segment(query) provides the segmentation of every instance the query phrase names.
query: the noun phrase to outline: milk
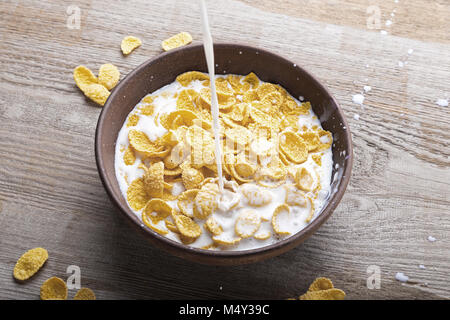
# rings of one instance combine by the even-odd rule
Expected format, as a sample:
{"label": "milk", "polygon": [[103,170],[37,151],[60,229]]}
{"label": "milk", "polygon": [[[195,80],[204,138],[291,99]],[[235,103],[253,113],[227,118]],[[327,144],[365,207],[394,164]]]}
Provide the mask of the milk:
{"label": "milk", "polygon": [[[213,125],[215,144],[215,153],[216,163],[218,171],[218,178],[219,192],[223,194],[223,187],[224,185],[222,171],[222,153],[219,135],[220,130],[219,117],[219,111],[218,100],[216,90],[215,81],[210,80],[211,100],[211,111],[213,119]],[[209,26],[207,13],[205,1],[201,0],[201,14],[203,38],[204,50],[207,62],[207,65],[210,79],[215,79],[215,69],[213,45],[212,39]]]}

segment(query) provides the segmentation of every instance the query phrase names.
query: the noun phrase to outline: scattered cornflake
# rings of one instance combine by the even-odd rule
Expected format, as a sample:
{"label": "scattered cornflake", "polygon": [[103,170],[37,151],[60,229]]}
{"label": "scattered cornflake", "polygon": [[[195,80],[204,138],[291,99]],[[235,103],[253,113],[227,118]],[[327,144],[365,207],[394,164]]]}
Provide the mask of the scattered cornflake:
{"label": "scattered cornflake", "polygon": [[74,300],[96,300],[96,298],[95,294],[91,289],[87,288],[82,288],[78,290],[74,297]]}
{"label": "scattered cornflake", "polygon": [[409,277],[400,272],[398,272],[397,274],[396,272],[395,279],[401,282],[407,282],[409,279]]}
{"label": "scattered cornflake", "polygon": [[127,36],[122,40],[121,45],[121,49],[124,55],[128,55],[129,54],[134,50],[140,46],[141,46],[142,43],[140,39],[136,37],[132,36]]}
{"label": "scattered cornflake", "polygon": [[192,36],[187,32],[182,32],[169,38],[161,42],[162,48],[166,51],[168,51],[188,44],[192,42]]}
{"label": "scattered cornflake", "polygon": [[320,277],[316,279],[310,286],[307,292],[299,297],[299,300],[344,300],[346,295],[344,291],[340,290],[341,289],[334,288],[332,281],[329,279]]}
{"label": "scattered cornflake", "polygon": [[100,67],[99,72],[98,79],[99,83],[103,85],[109,90],[113,89],[117,84],[119,81],[120,77],[120,73],[118,69],[115,65],[111,64],[104,64]]}
{"label": "scattered cornflake", "polygon": [[42,285],[40,289],[40,296],[41,300],[66,300],[67,298],[68,293],[68,289],[65,282],[61,279],[57,277],[52,277],[45,281]]}
{"label": "scattered cornflake", "polygon": [[306,293],[300,297],[300,300],[344,300],[345,298],[345,292],[339,289],[332,288],[334,289],[332,289],[316,291],[310,291]]}
{"label": "scattered cornflake", "polygon": [[48,253],[46,249],[40,248],[34,248],[24,253],[18,260],[14,268],[13,274],[15,279],[22,281],[26,280],[33,276],[41,268],[48,258]]}

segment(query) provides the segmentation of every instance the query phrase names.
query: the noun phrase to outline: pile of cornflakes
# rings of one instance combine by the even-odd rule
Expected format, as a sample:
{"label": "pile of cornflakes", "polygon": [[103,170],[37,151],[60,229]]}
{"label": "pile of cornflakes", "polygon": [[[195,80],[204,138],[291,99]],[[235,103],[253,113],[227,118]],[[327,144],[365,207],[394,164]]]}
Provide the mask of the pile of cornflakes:
{"label": "pile of cornflakes", "polygon": [[[206,230],[213,242],[204,248],[212,249],[219,245],[234,245],[247,238],[263,240],[271,238],[271,232],[259,230],[262,220],[257,211],[273,201],[270,189],[284,186],[286,193],[285,203],[276,207],[271,218],[272,231],[278,236],[290,235],[289,231],[283,229],[281,221],[289,216],[292,207],[306,208],[309,212],[305,222],[310,222],[314,214],[314,200],[321,187],[319,174],[313,170],[300,166],[310,159],[320,167],[323,152],[331,147],[333,135],[319,126],[299,127],[299,117],[312,114],[310,102],[298,103],[279,85],[260,81],[253,72],[245,76],[231,75],[215,79],[219,108],[220,135],[222,146],[222,168],[226,183],[222,195],[219,191],[211,108],[210,77],[204,73],[193,71],[178,75],[176,80],[181,88],[168,98],[176,100],[176,108],[170,111],[162,109],[157,112],[155,101],[161,97],[157,94],[147,95],[129,116],[124,126],[128,131],[128,145],[122,145],[120,149],[124,165],[143,170],[140,177],[127,181],[126,197],[130,207],[141,214],[143,223],[149,228],[162,235],[177,234],[180,241],[186,244],[193,243]],[[249,208],[235,217],[235,235],[222,233],[223,227],[213,214],[216,210],[229,211],[244,204]],[[138,127],[141,118],[152,116],[155,126],[163,126],[165,133],[157,137],[150,137]],[[182,182],[185,191],[177,194],[173,191],[176,182]],[[190,84],[194,81],[203,85],[196,90]],[[165,99],[170,93],[163,92]]]}

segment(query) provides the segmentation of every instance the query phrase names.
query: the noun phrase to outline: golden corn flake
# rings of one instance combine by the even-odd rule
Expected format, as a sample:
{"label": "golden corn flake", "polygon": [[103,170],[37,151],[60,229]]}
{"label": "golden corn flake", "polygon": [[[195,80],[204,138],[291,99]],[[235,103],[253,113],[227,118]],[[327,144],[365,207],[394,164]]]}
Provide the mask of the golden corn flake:
{"label": "golden corn flake", "polygon": [[302,167],[297,169],[297,171],[294,178],[296,183],[296,186],[300,189],[304,191],[308,192],[313,190],[314,182],[314,180],[312,176],[307,169],[306,169]]}
{"label": "golden corn flake", "polygon": [[315,208],[313,200],[312,201],[311,197],[307,197],[307,198],[309,201],[310,207],[310,211],[308,216],[305,220],[306,223],[309,223],[313,217],[313,216],[315,212]]}
{"label": "golden corn flake", "polygon": [[179,234],[179,231],[173,221],[167,219],[166,218],[165,223],[166,228],[172,232]]}
{"label": "golden corn flake", "polygon": [[162,48],[166,51],[168,51],[188,44],[192,42],[192,36],[187,32],[182,32],[178,34],[167,39],[163,41],[162,42]]}
{"label": "golden corn flake", "polygon": [[41,300],[66,300],[67,298],[68,293],[68,289],[65,282],[61,279],[57,277],[52,277],[45,281],[42,285],[40,289],[40,296]]}
{"label": "golden corn flake", "polygon": [[84,88],[88,85],[95,83],[98,83],[98,80],[92,72],[91,70],[86,67],[82,65],[75,67],[73,74],[73,77],[77,86],[84,92]]}
{"label": "golden corn flake", "polygon": [[176,175],[181,174],[182,170],[179,166],[184,160],[185,158],[185,153],[187,152],[185,144],[181,143],[178,144],[178,145],[173,148],[172,149],[169,155],[167,155],[164,159],[164,164],[166,168],[171,170],[169,173],[169,170],[165,170],[165,175]]}
{"label": "golden corn flake", "polygon": [[259,81],[260,82],[257,76],[252,72],[245,77],[244,77],[243,81],[244,83],[248,83],[250,84],[252,89],[256,89],[259,85]]}
{"label": "golden corn flake", "polygon": [[299,136],[303,139],[307,146],[309,152],[313,151],[318,148],[321,143],[319,134],[316,132],[307,132],[303,133],[300,133]]}
{"label": "golden corn flake", "polygon": [[334,288],[332,281],[330,279],[322,277],[318,277],[320,278],[316,278],[309,288],[308,291],[317,291],[326,290]]}
{"label": "golden corn flake", "polygon": [[[158,146],[150,140],[144,132],[133,129],[129,131],[128,136],[131,146],[137,151],[149,157],[154,156],[162,156],[164,153],[164,146]],[[167,150],[166,154],[171,150]]]}
{"label": "golden corn flake", "polygon": [[211,215],[206,221],[204,225],[207,230],[213,235],[220,235],[223,231],[222,227],[218,224],[218,223]]}
{"label": "golden corn flake", "polygon": [[[236,99],[232,96],[225,94],[224,94],[219,91],[217,93],[219,111],[226,112],[230,110],[234,105],[236,103]],[[204,88],[200,90],[200,93],[197,99],[199,105],[206,109],[210,109],[211,107],[211,92],[209,88]]]}
{"label": "golden corn flake", "polygon": [[303,295],[298,299],[302,300],[344,300],[345,298],[345,292],[339,289],[334,288],[332,289],[323,290],[317,291],[309,291]]}
{"label": "golden corn flake", "polygon": [[181,175],[182,169],[179,167],[175,167],[177,168],[169,169],[165,168],[164,171],[164,176],[172,179],[180,175]]}
{"label": "golden corn flake", "polygon": [[115,65],[111,64],[104,64],[99,68],[98,82],[103,85],[109,90],[113,89],[117,84],[119,81],[120,77],[120,73],[118,69]]}
{"label": "golden corn flake", "polygon": [[164,201],[160,199],[151,199],[147,204],[143,210],[142,214],[146,216],[144,220],[151,220],[152,223],[156,225],[157,224],[161,221],[168,217],[172,215],[173,210],[169,204],[168,204]]}
{"label": "golden corn flake", "polygon": [[184,185],[187,190],[191,189],[195,189],[199,188],[201,184],[204,180],[204,176],[203,175],[200,171],[190,167],[186,167],[182,168],[182,180]]}
{"label": "golden corn flake", "polygon": [[234,166],[235,169],[237,174],[242,177],[247,178],[251,177],[255,174],[257,167],[253,165],[248,162],[237,162]]}
{"label": "golden corn flake", "polygon": [[234,121],[243,124],[246,122],[247,110],[247,103],[239,103],[235,105],[229,114],[229,117]]}
{"label": "golden corn flake", "polygon": [[133,180],[127,190],[127,199],[128,203],[133,210],[138,211],[142,209],[150,199],[150,196],[147,194],[143,179],[141,178],[140,178]]}
{"label": "golden corn flake", "polygon": [[285,154],[287,158],[295,163],[299,164],[305,162],[308,156],[308,150],[307,146],[303,140],[295,133],[291,131],[286,131],[281,134],[280,143],[279,143],[281,151]]}
{"label": "golden corn flake", "polygon": [[305,195],[302,191],[298,190],[296,186],[291,184],[289,185],[285,185],[285,189],[286,193],[285,198],[285,203],[292,206],[297,206],[306,207],[307,203],[307,201]]}
{"label": "golden corn flake", "polygon": [[100,84],[97,84],[93,83],[95,84],[90,84],[85,87],[84,94],[93,101],[102,106],[105,104],[110,94],[110,93],[107,88]]}
{"label": "golden corn flake", "polygon": [[91,289],[87,288],[80,288],[77,292],[74,297],[74,300],[96,300],[96,298],[95,294]]}
{"label": "golden corn flake", "polygon": [[311,156],[314,162],[319,166],[323,165],[322,164],[322,158],[320,157],[323,157],[319,154],[314,154]]}
{"label": "golden corn flake", "polygon": [[[331,147],[333,140],[331,132],[327,131],[321,129],[321,130],[318,131],[319,136],[321,140],[321,144],[313,151],[317,152],[325,150]],[[324,142],[322,142],[323,139],[327,140]]]}
{"label": "golden corn flake", "polygon": [[18,280],[23,281],[28,279],[34,275],[44,264],[48,258],[48,253],[46,249],[40,248],[34,248],[24,253],[17,261],[13,271],[14,278]]}
{"label": "golden corn flake", "polygon": [[143,104],[139,109],[139,110],[142,115],[151,116],[155,113],[154,112],[155,106],[152,104]]}
{"label": "golden corn flake", "polygon": [[147,104],[152,104],[154,102],[154,98],[150,95],[147,95],[147,96],[143,98],[141,102]]}
{"label": "golden corn flake", "polygon": [[136,37],[132,36],[127,36],[122,40],[121,45],[121,49],[124,55],[128,55],[129,54],[134,50],[140,46],[141,46],[142,43],[140,39]]}
{"label": "golden corn flake", "polygon": [[277,234],[282,235],[288,235],[291,233],[289,232],[281,229],[280,225],[280,221],[283,217],[285,219],[287,218],[285,217],[290,215],[290,208],[286,204],[282,204],[275,209],[273,214],[272,217],[272,225],[273,229]]}
{"label": "golden corn flake", "polygon": [[172,112],[163,116],[160,121],[162,126],[168,130],[172,129],[176,129],[182,126],[186,126],[190,127],[194,124],[194,120],[198,118],[197,117],[196,114],[189,110],[185,110],[181,109]]}
{"label": "golden corn flake", "polygon": [[239,146],[243,147],[250,143],[251,133],[247,128],[240,126],[238,127],[231,128],[225,130],[225,135],[227,139],[230,139],[230,141],[235,143]]}
{"label": "golden corn flake", "polygon": [[236,234],[243,238],[247,238],[252,236],[259,229],[261,222],[260,217],[256,211],[252,210],[246,210],[241,213],[236,220],[235,226],[235,230]]}
{"label": "golden corn flake", "polygon": [[268,83],[264,83],[260,85],[259,85],[256,91],[260,100],[261,100],[266,96],[271,93],[278,92],[276,87],[274,84]]}
{"label": "golden corn flake", "polygon": [[190,218],[190,217],[183,215],[178,214],[174,216],[174,221],[177,228],[182,235],[189,238],[194,239],[198,238],[201,235],[202,231],[201,227]]}
{"label": "golden corn flake", "polygon": [[220,235],[216,235],[212,236],[212,240],[217,244],[226,246],[230,246],[238,244],[242,239],[239,237],[234,237],[229,235],[225,233],[221,233]]}
{"label": "golden corn flake", "polygon": [[133,114],[129,116],[126,126],[128,127],[135,126],[138,124],[139,119],[139,115],[135,114]]}
{"label": "golden corn flake", "polygon": [[150,197],[161,197],[163,193],[164,187],[164,164],[161,160],[159,162],[152,164],[148,167],[143,167],[145,171],[143,178],[145,189],[147,193]]}
{"label": "golden corn flake", "polygon": [[195,199],[199,191],[199,189],[190,189],[192,190],[187,190],[182,193],[179,195],[177,204],[182,214],[187,215],[185,216],[193,217],[194,211],[194,205]]}
{"label": "golden corn flake", "polygon": [[266,240],[270,238],[272,234],[271,233],[270,231],[264,231],[258,230],[253,236],[255,239],[260,240]]}
{"label": "golden corn flake", "polygon": [[177,100],[177,109],[182,109],[189,110],[194,112],[196,111],[196,107],[193,101],[197,98],[198,94],[195,90],[184,90],[178,95]]}
{"label": "golden corn flake", "polygon": [[264,206],[268,204],[272,201],[272,195],[268,190],[262,189],[256,185],[248,183],[247,183],[240,186],[241,191],[250,206],[259,207]]}
{"label": "golden corn flake", "polygon": [[258,95],[256,91],[257,90],[251,90],[247,91],[243,94],[242,101],[246,103],[250,103],[258,100]]}
{"label": "golden corn flake", "polygon": [[127,165],[132,165],[135,163],[136,159],[136,157],[133,149],[130,145],[125,151],[123,156],[123,160],[126,166]]}
{"label": "golden corn flake", "polygon": [[195,71],[190,71],[177,76],[176,80],[181,84],[181,85],[186,87],[187,86],[193,81],[198,80],[202,81],[205,80],[209,80],[209,76],[201,72]]}
{"label": "golden corn flake", "polygon": [[218,186],[215,184],[209,183],[204,185],[195,198],[194,207],[194,217],[201,219],[206,219],[210,215],[217,209],[218,205],[217,197],[219,192]]}

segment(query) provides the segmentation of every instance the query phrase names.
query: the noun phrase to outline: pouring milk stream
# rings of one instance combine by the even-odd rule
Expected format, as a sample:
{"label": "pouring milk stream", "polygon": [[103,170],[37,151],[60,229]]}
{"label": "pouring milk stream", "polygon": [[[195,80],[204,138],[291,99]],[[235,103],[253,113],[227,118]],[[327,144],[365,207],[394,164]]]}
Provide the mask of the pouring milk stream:
{"label": "pouring milk stream", "polygon": [[219,190],[222,194],[224,185],[222,171],[222,153],[219,134],[220,130],[218,101],[215,84],[215,67],[214,58],[213,43],[210,31],[205,1],[201,0],[201,13],[203,37],[204,50],[207,62],[207,65],[210,79],[211,101],[211,109],[213,120],[213,126],[215,142],[215,156],[217,168],[219,183]]}

